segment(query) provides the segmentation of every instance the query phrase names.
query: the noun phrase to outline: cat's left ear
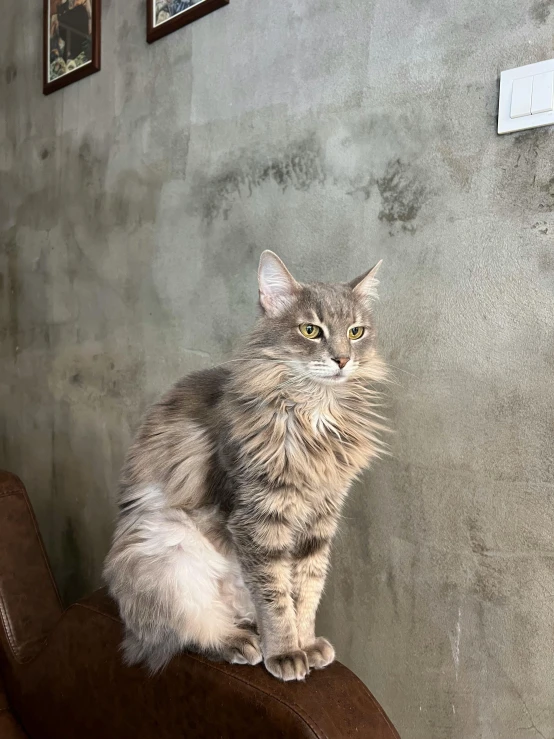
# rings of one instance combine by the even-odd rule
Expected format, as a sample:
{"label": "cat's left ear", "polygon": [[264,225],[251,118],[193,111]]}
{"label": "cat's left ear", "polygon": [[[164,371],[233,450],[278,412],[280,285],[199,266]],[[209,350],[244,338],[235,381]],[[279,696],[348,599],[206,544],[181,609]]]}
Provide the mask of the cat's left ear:
{"label": "cat's left ear", "polygon": [[300,290],[300,286],[289,272],[280,258],[271,251],[267,250],[262,253],[260,260],[258,274],[260,304],[267,315],[274,317],[281,315],[292,303]]}
{"label": "cat's left ear", "polygon": [[369,300],[378,298],[376,289],[379,282],[376,278],[376,275],[381,265],[383,260],[380,260],[377,264],[368,271],[351,281],[349,284],[353,291],[359,298]]}

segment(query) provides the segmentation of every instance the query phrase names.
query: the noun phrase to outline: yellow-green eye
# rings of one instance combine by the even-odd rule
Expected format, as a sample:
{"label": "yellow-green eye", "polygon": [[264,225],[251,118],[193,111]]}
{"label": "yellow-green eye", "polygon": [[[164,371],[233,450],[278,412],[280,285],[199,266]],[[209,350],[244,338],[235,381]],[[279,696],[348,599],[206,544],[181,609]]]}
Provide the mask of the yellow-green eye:
{"label": "yellow-green eye", "polygon": [[303,336],[309,339],[315,339],[321,336],[322,331],[320,327],[312,324],[304,323],[299,326],[299,329]]}
{"label": "yellow-green eye", "polygon": [[349,329],[348,334],[348,338],[351,340],[355,340],[359,339],[364,335],[365,331],[364,327],[360,326],[354,326]]}

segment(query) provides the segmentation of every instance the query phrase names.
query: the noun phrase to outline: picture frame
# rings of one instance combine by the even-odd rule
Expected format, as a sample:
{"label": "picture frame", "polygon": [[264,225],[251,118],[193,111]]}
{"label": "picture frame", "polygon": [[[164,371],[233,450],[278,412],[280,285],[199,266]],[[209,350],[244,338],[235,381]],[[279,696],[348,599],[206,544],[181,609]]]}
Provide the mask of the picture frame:
{"label": "picture frame", "polygon": [[100,70],[101,42],[101,0],[44,0],[43,59],[43,93],[47,95]]}
{"label": "picture frame", "polygon": [[230,0],[147,0],[147,42],[152,43],[186,25],[228,4]]}

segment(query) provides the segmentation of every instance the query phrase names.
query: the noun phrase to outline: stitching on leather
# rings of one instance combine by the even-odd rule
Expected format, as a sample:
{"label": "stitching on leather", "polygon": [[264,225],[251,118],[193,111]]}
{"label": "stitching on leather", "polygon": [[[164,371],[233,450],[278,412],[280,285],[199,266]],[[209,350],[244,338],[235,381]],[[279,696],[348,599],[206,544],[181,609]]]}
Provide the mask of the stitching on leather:
{"label": "stitching on leather", "polygon": [[[15,635],[14,629],[10,618],[7,606],[7,602],[3,595],[0,592],[0,615],[10,650],[16,662],[21,663],[20,652]],[[0,492],[0,497],[4,498],[13,495],[22,495],[21,487]]]}
{"label": "stitching on leather", "polygon": [[23,491],[19,488],[14,488],[12,489],[4,490],[0,491],[0,497],[7,497],[14,494],[23,494]]}
{"label": "stitching on leather", "polygon": [[4,606],[5,600],[0,594],[0,616],[4,632],[5,633],[9,648],[15,662],[20,665],[24,665],[34,660],[38,654],[47,643],[47,638],[44,638],[40,643],[36,642],[37,653],[27,658],[21,658],[21,651],[17,643],[11,621],[8,616],[8,609]]}
{"label": "stitching on leather", "polygon": [[[37,525],[34,513],[24,487],[19,487],[0,492],[0,498],[4,498],[14,495],[23,497],[29,517],[36,535],[42,557],[43,562],[45,566],[55,593],[60,608],[64,609],[50,568],[49,563]],[[7,602],[0,592],[0,615],[10,650],[15,661],[19,664],[24,664],[32,660],[36,654],[27,659],[21,659],[21,650],[17,643],[14,630],[7,606]],[[46,637],[42,641],[42,647],[47,643]]]}
{"label": "stitching on leather", "polygon": [[36,520],[34,512],[29,500],[28,495],[24,486],[23,486],[5,491],[0,491],[0,498],[7,497],[11,495],[19,495],[23,497],[28,512],[36,535],[37,535],[37,542],[39,546],[47,572],[57,600],[60,607],[63,611],[63,605],[59,593],[50,565],[49,561]]}
{"label": "stitching on leather", "polygon": [[[253,690],[258,691],[267,696],[275,700],[300,718],[314,734],[317,739],[328,739],[328,736],[314,723],[312,724],[309,718],[303,714],[302,709],[295,704],[293,705],[287,703],[280,698],[258,686],[252,684],[238,676],[230,674],[224,670],[218,668],[216,664],[207,663],[200,660],[192,654],[187,653],[187,657],[204,666],[219,672],[229,678],[239,681]],[[77,603],[69,609],[76,607],[84,608],[104,617],[121,624],[121,620],[88,605],[80,603]]]}
{"label": "stitching on leather", "polygon": [[0,593],[0,615],[3,627],[10,649],[15,660],[19,663],[19,652],[12,625],[8,615],[4,597]]}
{"label": "stitching on leather", "polygon": [[34,512],[25,489],[21,491],[37,538],[37,542],[42,555],[43,562],[45,566],[59,606],[63,613],[64,608],[59,593],[56,582],[53,576],[48,558],[36,519]]}

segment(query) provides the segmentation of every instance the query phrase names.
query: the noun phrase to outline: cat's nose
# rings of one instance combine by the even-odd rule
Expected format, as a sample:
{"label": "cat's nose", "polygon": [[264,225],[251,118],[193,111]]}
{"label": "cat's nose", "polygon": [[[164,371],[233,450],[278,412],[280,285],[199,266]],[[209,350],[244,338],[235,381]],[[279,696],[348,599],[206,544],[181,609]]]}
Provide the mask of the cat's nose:
{"label": "cat's nose", "polygon": [[343,369],[346,364],[350,361],[350,357],[343,356],[341,357],[332,357],[333,361],[337,363],[340,369]]}

